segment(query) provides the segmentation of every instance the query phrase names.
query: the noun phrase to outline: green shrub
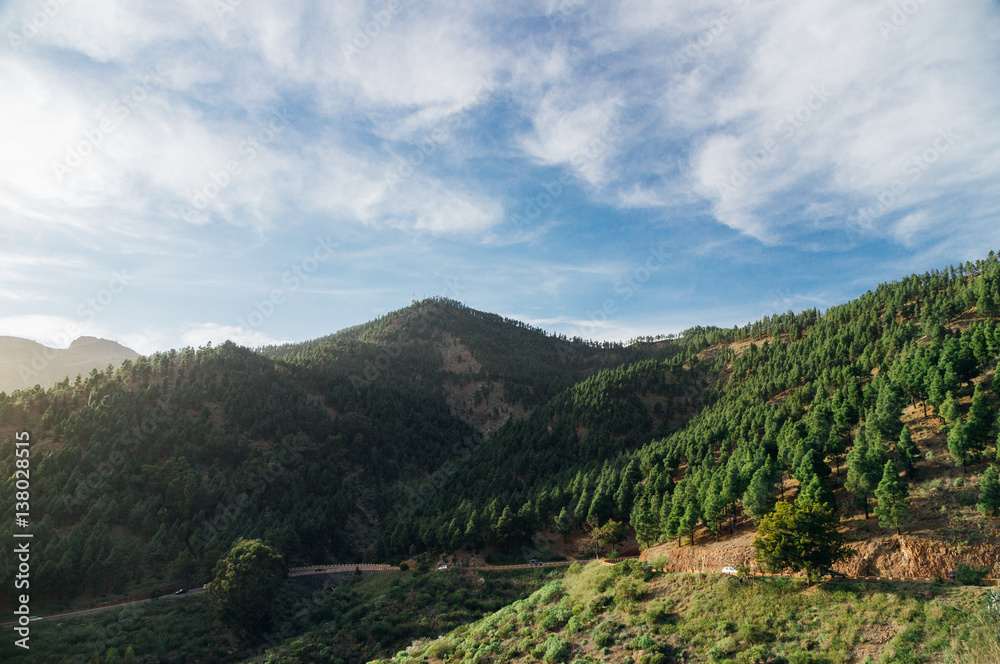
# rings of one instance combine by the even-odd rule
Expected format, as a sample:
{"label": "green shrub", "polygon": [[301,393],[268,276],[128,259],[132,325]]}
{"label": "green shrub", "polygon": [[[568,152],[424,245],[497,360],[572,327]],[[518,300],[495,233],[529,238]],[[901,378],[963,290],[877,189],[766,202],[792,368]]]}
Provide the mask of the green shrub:
{"label": "green shrub", "polygon": [[568,642],[560,637],[552,635],[545,641],[544,648],[544,654],[543,659],[547,662],[567,662],[570,651],[570,646]]}
{"label": "green shrub", "polygon": [[956,579],[960,584],[978,586],[988,571],[986,568],[979,568],[962,563],[956,566]]}
{"label": "green shrub", "polygon": [[663,554],[661,554],[651,558],[647,561],[653,568],[658,569],[662,569],[666,568],[669,564],[669,557]]}
{"label": "green shrub", "polygon": [[616,607],[622,611],[627,613],[632,611],[635,607],[636,601],[644,595],[649,590],[649,584],[635,579],[630,576],[619,581],[615,589],[614,599]]}
{"label": "green shrub", "polygon": [[426,653],[429,657],[439,659],[445,659],[454,653],[455,649],[454,645],[442,639],[439,639],[433,643],[427,648]]}
{"label": "green shrub", "polygon": [[739,646],[734,637],[728,636],[717,642],[707,653],[710,659],[714,662],[719,662],[723,661],[730,655],[738,650]]}
{"label": "green shrub", "polygon": [[761,664],[768,661],[768,649],[763,645],[757,645],[741,652],[736,655],[736,662],[739,664]]}
{"label": "green shrub", "polygon": [[598,595],[592,599],[588,606],[588,609],[595,614],[600,614],[609,606],[610,606],[613,600],[610,595]]}
{"label": "green shrub", "polygon": [[558,631],[573,617],[570,609],[564,606],[557,605],[546,610],[542,613],[538,623],[541,627],[547,631]]}
{"label": "green shrub", "polygon": [[599,647],[606,647],[615,644],[615,638],[613,634],[605,631],[598,631],[593,634],[594,644]]}
{"label": "green shrub", "polygon": [[635,560],[626,560],[617,564],[612,567],[612,578],[631,577],[644,581],[648,581],[653,576],[653,572],[651,568],[646,562]]}
{"label": "green shrub", "polygon": [[656,649],[657,645],[650,635],[646,634],[643,634],[632,639],[625,647],[630,650],[638,650],[651,651]]}
{"label": "green shrub", "polygon": [[550,583],[543,587],[532,596],[541,605],[545,605],[554,603],[563,596],[562,582],[557,580]]}
{"label": "green shrub", "polygon": [[749,644],[761,644],[770,642],[775,640],[774,634],[765,629],[761,626],[750,623],[744,623],[739,628],[739,638]]}

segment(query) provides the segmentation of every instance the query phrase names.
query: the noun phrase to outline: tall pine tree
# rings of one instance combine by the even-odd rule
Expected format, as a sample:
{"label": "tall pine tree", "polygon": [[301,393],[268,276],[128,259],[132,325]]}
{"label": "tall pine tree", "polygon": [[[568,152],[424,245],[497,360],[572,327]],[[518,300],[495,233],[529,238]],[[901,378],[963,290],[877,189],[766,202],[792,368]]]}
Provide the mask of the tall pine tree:
{"label": "tall pine tree", "polygon": [[883,527],[895,528],[899,535],[902,522],[906,517],[909,509],[909,489],[908,484],[900,479],[897,471],[891,460],[885,463],[881,480],[875,490],[875,494],[878,501],[874,511]]}

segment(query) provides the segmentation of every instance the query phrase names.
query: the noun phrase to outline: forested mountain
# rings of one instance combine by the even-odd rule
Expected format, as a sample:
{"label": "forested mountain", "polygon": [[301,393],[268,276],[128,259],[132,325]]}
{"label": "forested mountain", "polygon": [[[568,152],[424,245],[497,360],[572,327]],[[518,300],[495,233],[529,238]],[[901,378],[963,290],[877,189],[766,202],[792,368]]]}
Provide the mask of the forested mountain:
{"label": "forested mountain", "polygon": [[[882,285],[854,301],[828,310],[781,314],[736,329],[696,328],[670,339],[622,345],[567,339],[448,300],[426,300],[367,324],[307,343],[251,350],[231,344],[157,354],[51,387],[0,393],[0,460],[5,496],[14,496],[13,433],[30,431],[32,441],[32,511],[38,593],[48,599],[126,591],[157,583],[201,580],[238,537],[262,538],[294,562],[398,561],[417,553],[512,547],[543,529],[588,529],[614,518],[630,522],[643,544],[713,532],[765,515],[786,487],[837,505],[842,514],[871,510],[886,464],[907,472],[924,462],[926,435],[945,435],[952,462],[979,475],[996,457],[993,373],[1000,348],[1000,264],[991,257]],[[926,413],[934,431],[911,432],[902,418],[905,410]],[[9,538],[14,527],[6,509],[0,535]]]}
{"label": "forested mountain", "polygon": [[138,353],[113,341],[91,337],[81,337],[72,342],[68,349],[50,348],[30,340],[13,337],[0,337],[0,391],[9,392],[38,385],[49,388],[67,376],[72,378],[78,375],[86,376],[94,369],[104,370],[109,364],[116,367],[126,360],[134,360],[139,357]]}

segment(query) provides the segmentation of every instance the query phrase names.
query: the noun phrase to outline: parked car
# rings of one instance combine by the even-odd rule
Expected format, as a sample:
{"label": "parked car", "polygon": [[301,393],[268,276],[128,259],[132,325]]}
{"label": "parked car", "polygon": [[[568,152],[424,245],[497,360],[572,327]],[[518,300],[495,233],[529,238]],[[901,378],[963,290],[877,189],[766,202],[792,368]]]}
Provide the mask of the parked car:
{"label": "parked car", "polygon": [[725,566],[722,570],[723,574],[735,576],[738,575],[738,571],[733,567],[729,566]]}
{"label": "parked car", "polygon": [[529,565],[539,565],[541,564],[540,561],[539,561],[535,559],[531,559],[530,561],[529,559]]}
{"label": "parked car", "polygon": [[846,575],[835,571],[831,569],[826,569],[823,574],[832,578],[848,578]]}
{"label": "parked car", "polygon": [[446,564],[440,564],[437,568],[438,571],[445,571],[449,569],[448,565]]}
{"label": "parked car", "polygon": [[186,589],[182,588],[173,593],[175,594],[173,595],[179,595],[184,594],[186,593]]}

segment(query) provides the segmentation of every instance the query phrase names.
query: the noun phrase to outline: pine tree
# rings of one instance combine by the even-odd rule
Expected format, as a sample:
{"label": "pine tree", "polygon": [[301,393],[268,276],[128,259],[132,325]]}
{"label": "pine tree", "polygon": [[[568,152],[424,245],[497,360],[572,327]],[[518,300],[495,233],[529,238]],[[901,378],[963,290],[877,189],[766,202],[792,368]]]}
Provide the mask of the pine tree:
{"label": "pine tree", "polygon": [[912,477],[914,468],[920,457],[918,449],[912,439],[910,428],[908,426],[904,426],[900,435],[899,441],[897,445],[897,455],[908,477]]}
{"label": "pine tree", "polygon": [[681,538],[683,534],[682,522],[686,507],[686,500],[688,480],[686,476],[677,486],[671,498],[670,504],[671,506],[669,515],[664,526],[664,536],[668,539],[677,539],[677,545],[681,547]]}
{"label": "pine tree", "polygon": [[573,526],[572,518],[564,506],[555,520],[557,530],[563,537],[563,541],[572,532]]}
{"label": "pine tree", "polygon": [[696,529],[700,519],[698,508],[694,500],[690,498],[686,502],[685,510],[681,519],[681,531],[689,536],[691,545],[695,545]]}
{"label": "pine tree", "polygon": [[720,532],[720,527],[725,519],[725,502],[722,493],[722,482],[721,473],[716,473],[710,485],[704,501],[702,511],[705,524],[718,540]]}
{"label": "pine tree", "polygon": [[990,465],[984,473],[980,485],[980,493],[977,508],[980,512],[993,516],[997,516],[1000,505],[1000,476],[995,465]]}
{"label": "pine tree", "polygon": [[837,509],[836,499],[834,494],[827,483],[822,480],[819,476],[813,475],[805,485],[801,485],[800,495],[819,504],[824,505],[835,513]]}
{"label": "pine tree", "polygon": [[591,504],[587,513],[587,521],[595,526],[600,526],[603,522],[611,517],[614,506],[614,502],[613,497],[606,482],[602,481],[595,492]]}
{"label": "pine tree", "polygon": [[654,515],[651,511],[650,499],[646,492],[642,492],[636,500],[632,509],[630,521],[636,532],[637,541],[645,547],[648,547],[657,542],[659,535],[659,523],[658,514]]}
{"label": "pine tree", "polygon": [[[658,508],[659,520],[659,526],[660,537],[669,539],[670,537],[666,532],[668,521],[670,517],[672,506],[672,496],[668,493],[664,493],[661,498]],[[651,505],[655,503],[654,500]]]}
{"label": "pine tree", "polygon": [[854,495],[856,505],[864,508],[866,520],[869,516],[869,507],[868,500],[878,480],[879,464],[879,453],[869,449],[868,436],[860,429],[855,437],[854,444],[847,456],[847,462],[848,472],[844,487]]}
{"label": "pine tree", "polygon": [[991,432],[994,414],[981,384],[977,383],[966,423],[970,451],[978,455],[984,448]]}
{"label": "pine tree", "polygon": [[753,546],[756,551],[755,557],[767,571],[774,573],[787,569],[803,569],[811,581],[832,565],[851,556],[853,552],[843,545],[843,535],[839,533],[837,517],[829,509],[806,498],[799,497],[794,503],[782,502],[762,520]]}
{"label": "pine tree", "polygon": [[943,378],[941,373],[936,367],[932,367],[928,371],[926,379],[927,402],[936,408],[940,408],[946,398]]}
{"label": "pine tree", "polygon": [[949,423],[954,422],[960,418],[960,412],[957,403],[951,391],[949,391],[946,396],[944,401],[940,407],[939,414],[945,421]]}
{"label": "pine tree", "polygon": [[726,474],[722,488],[722,492],[724,503],[724,513],[729,517],[731,534],[735,534],[735,522],[739,501],[742,495],[741,486],[742,481],[738,467],[735,461],[735,457],[731,457],[726,469]]}
{"label": "pine tree", "polygon": [[965,473],[969,459],[969,445],[966,428],[966,425],[960,421],[956,421],[951,427],[948,433],[947,438],[948,449],[956,465],[961,465]]}
{"label": "pine tree", "polygon": [[886,461],[881,479],[875,492],[878,503],[874,511],[879,520],[881,526],[895,528],[899,535],[902,521],[906,518],[909,508],[909,485],[899,478],[897,470],[891,461]]}
{"label": "pine tree", "polygon": [[764,516],[772,511],[776,502],[776,494],[773,463],[769,460],[755,472],[743,497],[743,506],[748,515],[758,524]]}
{"label": "pine tree", "polygon": [[878,392],[875,408],[868,421],[868,427],[872,428],[882,440],[893,440],[898,437],[901,424],[900,417],[905,401],[901,390],[893,382],[884,382]]}
{"label": "pine tree", "polygon": [[578,523],[585,521],[589,512],[591,503],[591,492],[589,486],[585,486],[582,491],[579,499],[574,507],[572,516],[576,521]]}
{"label": "pine tree", "polygon": [[514,536],[516,527],[514,514],[508,505],[506,506],[497,521],[493,525],[492,530],[496,539],[499,544],[503,545],[506,549],[510,539]]}
{"label": "pine tree", "polygon": [[636,495],[636,485],[642,481],[642,474],[638,463],[633,459],[628,465],[622,476],[614,496],[615,509],[615,513],[618,518],[626,518],[630,514]]}

